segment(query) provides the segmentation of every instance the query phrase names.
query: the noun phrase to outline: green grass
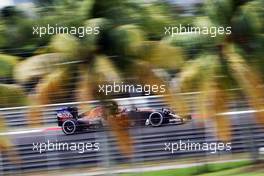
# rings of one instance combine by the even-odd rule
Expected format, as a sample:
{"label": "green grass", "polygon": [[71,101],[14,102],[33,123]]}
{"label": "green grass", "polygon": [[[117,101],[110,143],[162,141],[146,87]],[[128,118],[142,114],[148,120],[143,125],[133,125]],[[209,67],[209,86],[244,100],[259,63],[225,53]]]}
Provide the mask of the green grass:
{"label": "green grass", "polygon": [[[191,167],[187,168],[174,169],[168,170],[154,171],[139,173],[120,174],[122,175],[120,176],[191,176],[195,175],[206,176],[223,176],[235,174],[239,172],[244,166],[248,166],[252,163],[248,161],[241,161],[239,162],[233,162],[214,164],[210,164],[202,166]],[[253,176],[264,176],[264,174],[260,175],[258,175],[262,173],[255,173],[257,174]],[[239,174],[235,176],[239,176],[242,174]],[[249,174],[245,174],[245,176],[247,175]]]}
{"label": "green grass", "polygon": [[248,166],[243,166],[245,167],[241,167],[233,169],[229,169],[216,172],[213,172],[205,174],[197,175],[200,176],[264,176],[264,173],[262,169],[262,171],[250,172],[251,173],[247,172],[243,172],[244,169],[248,168]]}

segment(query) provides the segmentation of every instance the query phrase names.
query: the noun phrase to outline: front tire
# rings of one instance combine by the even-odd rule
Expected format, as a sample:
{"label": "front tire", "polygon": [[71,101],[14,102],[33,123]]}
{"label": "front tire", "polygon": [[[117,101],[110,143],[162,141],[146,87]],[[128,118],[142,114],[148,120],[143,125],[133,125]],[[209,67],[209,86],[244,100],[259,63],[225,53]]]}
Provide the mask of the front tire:
{"label": "front tire", "polygon": [[149,115],[149,119],[148,119],[150,124],[155,127],[161,126],[161,125],[163,122],[163,115],[161,113],[157,112],[154,112]]}
{"label": "front tire", "polygon": [[63,122],[62,126],[62,130],[66,135],[70,135],[75,133],[77,129],[76,123],[72,120],[65,120],[67,121]]}

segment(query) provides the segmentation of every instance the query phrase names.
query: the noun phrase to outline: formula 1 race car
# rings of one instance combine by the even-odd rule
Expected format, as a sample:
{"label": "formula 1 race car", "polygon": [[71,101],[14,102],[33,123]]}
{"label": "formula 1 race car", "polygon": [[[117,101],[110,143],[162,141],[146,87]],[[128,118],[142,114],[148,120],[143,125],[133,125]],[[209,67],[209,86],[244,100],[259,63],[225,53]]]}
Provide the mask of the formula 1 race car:
{"label": "formula 1 race car", "polygon": [[[66,107],[61,109],[57,111],[58,126],[61,126],[64,133],[68,135],[73,134],[78,131],[88,130],[102,128],[107,125],[107,120],[105,116],[105,109],[101,106],[97,106],[91,110],[80,114],[79,115],[77,107]],[[191,115],[186,118],[183,118],[177,115],[165,107],[160,110],[150,109],[141,109],[135,108],[131,110],[128,110],[125,108],[122,109],[118,108],[116,114],[123,117],[127,117],[131,122],[130,126],[151,126],[156,127],[164,125],[178,124],[182,124],[186,122],[186,119],[189,120],[191,119]]]}

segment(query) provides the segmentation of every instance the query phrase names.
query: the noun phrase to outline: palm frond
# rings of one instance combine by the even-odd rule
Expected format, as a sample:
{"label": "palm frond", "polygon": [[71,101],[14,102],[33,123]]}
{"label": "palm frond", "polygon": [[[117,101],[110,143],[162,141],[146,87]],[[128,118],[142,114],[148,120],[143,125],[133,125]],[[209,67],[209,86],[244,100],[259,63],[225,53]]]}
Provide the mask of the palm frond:
{"label": "palm frond", "polygon": [[[7,136],[0,135],[0,142],[1,140],[0,147],[0,151],[4,150],[5,149],[9,149],[7,148],[11,146],[11,142]],[[0,132],[6,132],[8,128],[5,119],[4,121],[4,117],[0,116]]]}
{"label": "palm frond", "polygon": [[55,35],[51,40],[49,47],[50,47],[52,51],[61,53],[66,54],[69,58],[70,61],[77,61],[85,59],[90,53],[89,46],[83,46],[79,39],[69,34],[57,34],[59,35]]}
{"label": "palm frond", "polygon": [[103,40],[106,34],[106,32],[108,32],[112,26],[111,22],[108,19],[104,18],[93,18],[84,22],[84,25],[88,27],[93,27],[91,28],[95,29],[97,28],[99,32],[98,33],[98,34],[87,35],[85,38],[85,43],[86,41],[87,45],[94,45],[94,47],[98,47],[98,45],[102,44],[100,40]]}
{"label": "palm frond", "polygon": [[212,108],[214,111],[214,115],[215,113],[213,120],[215,121],[217,133],[218,138],[223,141],[230,141],[231,139],[231,123],[230,118],[225,115],[219,115],[219,114],[227,111],[227,94],[221,89],[220,88],[221,84],[217,83],[216,84],[214,87],[212,99],[213,105],[212,104]]}
{"label": "palm frond", "polygon": [[210,18],[215,23],[220,25],[227,26],[233,14],[233,6],[232,1],[226,0],[206,0],[204,4],[205,4],[204,8],[205,12]]}
{"label": "palm frond", "polygon": [[[88,70],[86,66],[82,65],[81,64],[79,71],[80,78],[77,84],[77,88],[76,86],[77,92],[76,97],[79,102],[83,102],[95,99],[94,92],[95,84],[96,86],[95,80],[95,76],[92,72]],[[81,103],[80,106],[81,111],[86,111],[84,110],[90,109],[90,106],[85,103]]]}
{"label": "palm frond", "polygon": [[63,101],[68,96],[69,92],[67,92],[67,86],[69,86],[71,82],[71,69],[58,69],[54,71],[53,72],[42,79],[40,83],[37,85],[36,90],[38,104],[42,104],[57,103]]}
{"label": "palm frond", "polygon": [[204,51],[202,49],[208,48],[208,46],[212,46],[214,43],[214,42],[213,38],[208,36],[209,35],[200,35],[199,33],[195,33],[193,32],[191,33],[183,33],[179,35],[175,34],[175,36],[168,36],[162,39],[161,42],[169,44],[173,46],[179,47],[183,47],[184,50],[186,54],[192,58],[192,57],[197,55],[200,51]]}
{"label": "palm frond", "polygon": [[139,82],[146,85],[156,85],[160,87],[161,85],[165,85],[165,92],[159,93],[160,94],[165,95],[164,98],[164,99],[170,106],[172,108],[176,110],[183,116],[187,115],[188,113],[188,109],[186,104],[181,96],[171,89],[167,83],[159,77],[155,75],[155,73],[151,70],[153,69],[151,65],[149,63],[143,62],[137,62],[136,64],[135,62],[131,69],[132,75],[135,75]]}
{"label": "palm frond", "polygon": [[3,78],[9,77],[10,79],[13,75],[13,69],[18,62],[20,58],[18,57],[4,54],[0,54],[0,78],[1,78],[5,77]]}
{"label": "palm frond", "polygon": [[227,110],[226,105],[227,100],[223,90],[219,88],[220,86],[218,78],[217,78],[220,67],[219,66],[218,57],[214,55],[204,54],[198,58],[190,64],[185,67],[187,68],[182,70],[184,70],[181,75],[181,88],[184,90],[191,88],[194,88],[199,91],[197,99],[198,111],[201,118],[212,118],[216,125],[216,129],[218,138],[224,141],[227,141],[231,139],[231,134],[230,130],[231,128],[230,123],[228,117],[224,116],[219,116],[219,114]]}
{"label": "palm frond", "polygon": [[27,123],[29,127],[39,127],[43,125],[43,113],[42,115],[43,108],[39,105],[41,105],[40,101],[37,99],[37,95],[33,94],[35,95],[29,95],[30,104],[29,102],[30,108],[28,110],[27,115],[27,119],[28,123]]}
{"label": "palm frond", "polygon": [[141,19],[142,26],[145,32],[146,30],[150,38],[157,39],[161,39],[159,38],[163,37],[164,27],[170,26],[174,22],[172,17],[165,12],[168,11],[161,8],[158,6],[153,5],[149,5],[145,7],[138,13],[141,13],[140,19]]}
{"label": "palm frond", "polygon": [[55,69],[61,64],[65,62],[67,59],[66,55],[59,53],[49,53],[51,54],[46,54],[34,56],[29,58],[24,61],[20,62],[15,68],[14,72],[14,76],[17,81],[21,83],[25,83],[44,76],[50,73]]}
{"label": "palm frond", "polygon": [[230,63],[230,69],[233,70],[233,75],[243,90],[243,91],[246,95],[251,106],[257,111],[256,116],[257,120],[261,123],[264,124],[264,110],[263,112],[264,104],[264,96],[263,83],[257,71],[252,69],[246,64],[244,59],[239,54],[235,52],[234,46],[228,46],[224,49],[224,53],[226,57]]}
{"label": "palm frond", "polygon": [[6,84],[0,84],[0,107],[4,108],[7,107],[24,106],[28,104],[28,100],[26,95],[22,88],[16,85]]}
{"label": "palm frond", "polygon": [[111,130],[112,134],[113,133],[117,140],[117,143],[122,154],[131,157],[134,151],[133,146],[133,140],[130,134],[129,135],[129,130],[128,128],[130,124],[128,118],[121,115],[108,115],[108,120],[107,120],[110,126]]}
{"label": "palm frond", "polygon": [[181,89],[182,91],[186,91],[190,90],[195,91],[199,90],[201,85],[211,79],[214,75],[218,66],[219,66],[218,60],[218,56],[206,53],[203,53],[197,58],[193,61],[190,61],[186,63],[184,68],[180,75],[180,83]]}
{"label": "palm frond", "polygon": [[[7,158],[12,162],[16,164],[20,163],[21,161],[19,157],[18,158],[18,154],[11,141],[9,137],[5,135],[0,135],[0,152],[2,152],[7,154]],[[2,132],[6,132],[8,128],[4,119],[1,115],[0,118],[0,133]]]}
{"label": "palm frond", "polygon": [[142,41],[146,40],[145,39],[144,33],[138,26],[134,25],[121,25],[114,29],[113,30],[110,35],[111,35],[112,49],[114,53],[118,53],[118,54],[131,56],[137,55]]}
{"label": "palm frond", "polygon": [[107,56],[101,55],[100,55],[95,58],[94,66],[93,68],[94,72],[100,75],[102,75],[106,82],[107,81],[114,81],[119,82],[121,79],[120,74],[118,70],[115,66],[110,59],[107,58]]}
{"label": "palm frond", "polygon": [[181,48],[172,46],[163,42],[157,42],[154,41],[150,42],[143,42],[141,48],[142,51],[139,52],[141,59],[142,59],[149,62],[155,66],[158,67],[169,69],[180,69],[183,65],[185,60],[185,55],[182,49]]}

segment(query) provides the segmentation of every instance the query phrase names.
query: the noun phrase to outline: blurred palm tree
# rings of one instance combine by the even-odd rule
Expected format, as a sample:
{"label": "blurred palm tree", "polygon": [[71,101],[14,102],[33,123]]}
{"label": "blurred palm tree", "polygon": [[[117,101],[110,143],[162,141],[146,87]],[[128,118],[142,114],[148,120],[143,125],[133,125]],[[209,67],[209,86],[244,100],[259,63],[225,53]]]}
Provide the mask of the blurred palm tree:
{"label": "blurred palm tree", "polygon": [[[14,68],[21,58],[14,56],[4,54],[0,54],[0,108],[12,107],[19,106],[23,106],[28,104],[28,99],[26,94],[22,87],[15,84],[14,83],[13,74],[13,70]],[[16,162],[18,161],[16,155],[16,153],[11,149],[12,147],[12,143],[6,136],[2,135],[0,137],[0,151],[2,151],[6,152],[12,161]],[[8,127],[4,119],[0,113],[0,131],[1,133],[5,133],[7,131]]]}
{"label": "blurred palm tree", "polygon": [[[252,6],[259,9],[261,1],[243,2],[223,0],[205,2],[205,13],[203,17],[194,18],[194,25],[201,26],[232,26],[232,35],[223,37],[219,36],[215,38],[208,36],[188,34],[179,36],[174,38],[168,37],[160,41],[163,35],[164,27],[177,22],[166,11],[163,7],[154,3],[140,4],[122,0],[109,1],[105,0],[74,1],[61,1],[53,8],[51,13],[45,17],[40,16],[38,20],[45,24],[55,24],[59,21],[71,26],[100,26],[100,35],[90,35],[80,38],[66,34],[49,37],[39,45],[47,44],[48,46],[35,51],[36,55],[28,58],[18,64],[15,69],[14,77],[19,84],[25,87],[32,86],[28,91],[30,95],[28,99],[29,105],[34,105],[29,116],[32,121],[36,121],[36,116],[39,120],[40,112],[39,105],[76,100],[83,101],[97,99],[102,100],[112,98],[114,94],[107,97],[98,92],[98,84],[110,84],[114,82],[127,82],[124,78],[131,77],[135,78],[134,83],[166,85],[167,89],[165,98],[171,107],[177,109],[180,114],[184,115],[188,113],[188,108],[182,99],[153,69],[161,68],[167,71],[181,71],[181,91],[202,90],[199,99],[200,111],[202,115],[214,117],[218,128],[219,137],[224,140],[230,140],[230,122],[226,117],[216,115],[225,111],[228,98],[227,89],[239,86],[244,90],[254,108],[258,110],[262,108],[263,97],[261,89],[261,80],[256,72],[251,69],[244,58],[249,51],[255,56],[259,50],[261,41],[255,42],[263,35],[258,27],[259,10],[252,10]],[[120,146],[131,145],[131,139],[125,125],[126,121],[115,126],[110,119],[109,123],[120,142]],[[131,153],[133,149],[122,152]],[[48,14],[45,10],[40,14]],[[256,42],[258,47],[252,47]],[[249,73],[251,80],[247,79]],[[256,88],[252,85],[260,85]],[[120,129],[121,124],[125,127]]]}
{"label": "blurred palm tree", "polygon": [[[215,26],[232,27],[232,35],[218,36],[214,38],[208,36],[191,33],[173,37],[166,37],[163,42],[171,44],[185,48],[186,53],[189,54],[192,59],[187,62],[180,77],[181,81],[181,90],[184,91],[196,90],[201,91],[200,95],[197,100],[199,105],[199,110],[202,117],[211,117],[215,120],[219,138],[226,141],[231,139],[231,130],[230,121],[227,117],[218,114],[226,111],[228,107],[228,103],[230,99],[229,89],[237,88],[241,88],[243,92],[250,104],[257,112],[256,117],[259,122],[263,123],[263,97],[263,85],[259,72],[250,66],[251,57],[257,55],[262,46],[260,39],[263,34],[261,30],[261,12],[263,16],[263,10],[260,9],[264,2],[258,0],[254,1],[218,0],[207,0],[204,5],[204,16],[195,18],[192,25],[201,27],[205,26],[210,27]],[[259,57],[257,58],[263,60]]]}
{"label": "blurred palm tree", "polygon": [[[166,69],[171,68],[179,68],[184,62],[184,56],[180,48],[161,43],[158,41],[148,42],[149,35],[154,35],[154,31],[149,34],[141,29],[151,29],[151,25],[154,25],[161,30],[171,20],[168,16],[160,14],[158,18],[153,15],[154,9],[151,12],[151,6],[148,6],[148,14],[150,21],[146,27],[139,24],[146,24],[147,20],[142,11],[140,16],[135,15],[138,10],[144,8],[138,4],[132,4],[125,1],[118,1],[117,4],[111,1],[102,1],[85,4],[92,7],[88,7],[85,9],[91,9],[91,13],[87,12],[86,14],[91,14],[92,18],[84,21],[82,25],[87,26],[100,26],[100,35],[90,35],[83,38],[78,38],[68,34],[62,34],[52,37],[47,48],[38,51],[38,53],[44,53],[29,58],[19,63],[15,70],[15,78],[20,84],[28,86],[32,81],[36,82],[36,86],[30,91],[30,101],[33,106],[29,115],[29,119],[33,120],[35,115],[39,119],[40,113],[40,109],[38,105],[53,103],[63,102],[72,100],[85,101],[96,99],[102,100],[106,99],[110,99],[116,95],[113,94],[108,96],[98,92],[98,84],[112,84],[114,80],[116,83],[127,82],[122,78],[129,77],[137,78],[135,82],[153,84],[166,84],[163,80],[154,74],[153,67],[148,64],[150,62],[154,63],[156,67],[160,66]],[[121,149],[126,145],[131,144],[129,134],[126,130],[126,123],[121,121],[117,128],[110,119],[109,123],[113,126],[113,130],[120,142]],[[164,64],[164,57],[167,57],[169,64]],[[132,148],[128,151],[120,150],[127,154],[132,152]],[[175,102],[173,97],[169,101]],[[125,136],[128,140],[123,140]],[[155,6],[156,11],[159,8]],[[107,4],[107,8],[103,7]],[[121,124],[123,126],[121,131]],[[137,21],[142,23],[136,23]]]}
{"label": "blurred palm tree", "polygon": [[0,54],[0,108],[2,108],[14,106],[22,106],[27,104],[27,98],[26,94],[23,89],[23,88],[13,83],[15,83],[15,82],[13,78],[13,70],[18,63],[21,58],[14,56],[4,54]]}

